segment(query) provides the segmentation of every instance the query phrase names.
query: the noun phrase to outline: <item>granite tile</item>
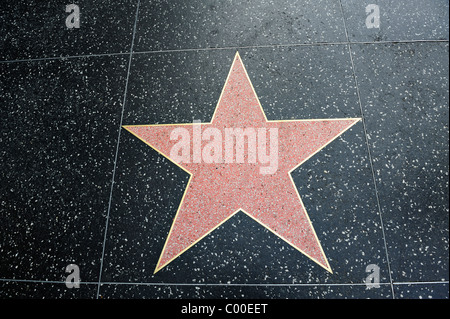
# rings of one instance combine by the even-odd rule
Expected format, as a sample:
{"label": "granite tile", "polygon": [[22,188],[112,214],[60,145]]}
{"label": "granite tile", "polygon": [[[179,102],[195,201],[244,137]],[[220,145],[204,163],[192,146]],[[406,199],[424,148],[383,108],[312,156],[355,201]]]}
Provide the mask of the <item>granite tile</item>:
{"label": "granite tile", "polygon": [[337,118],[350,118],[361,117],[348,47],[344,45],[327,45],[325,46],[305,46],[273,48],[264,48],[239,50],[253,85],[267,116],[268,120],[273,120]]}
{"label": "granite tile", "polygon": [[[255,132],[255,128],[270,128],[271,134],[270,152],[273,156],[273,132],[277,132],[278,155],[279,159],[271,161],[270,174],[265,174],[260,163],[252,163],[234,165],[229,150],[225,146],[225,163],[219,164],[209,162],[204,151],[203,161],[193,162],[189,159],[178,162],[175,155],[170,156],[171,160],[177,162],[179,166],[192,174],[189,187],[185,194],[183,204],[178,211],[176,220],[158,266],[159,269],[233,215],[239,209],[268,228],[313,259],[326,269],[330,271],[328,263],[317,240],[304,208],[288,175],[292,169],[321,149],[359,121],[359,119],[298,121],[267,121],[242,63],[240,56],[236,53],[232,68],[219,103],[215,111],[212,123],[204,125],[206,135],[208,130],[213,130],[227,139],[229,127],[246,127],[247,131]],[[176,130],[183,130],[189,134],[188,127],[183,123],[173,125],[152,125],[124,126],[129,132],[167,156],[172,153],[174,143],[169,143],[169,136]],[[264,139],[258,130],[258,142]],[[251,145],[250,141],[248,149],[250,160]],[[205,141],[203,146],[211,145]]]}
{"label": "granite tile", "polygon": [[124,125],[156,123],[160,124],[167,123],[192,123],[194,119],[204,122],[210,121],[219,98],[234,56],[235,50],[222,50],[218,51],[176,52],[141,54],[134,54],[132,59],[131,70],[128,87],[127,103],[123,121]]}
{"label": "granite tile", "polygon": [[449,209],[448,202],[448,143],[449,139],[448,112],[449,85],[448,78],[448,43],[407,43],[399,44],[352,45],[356,69],[367,126],[367,130],[378,188],[382,214],[385,224],[388,249],[392,272],[393,281],[435,281],[448,280]]}
{"label": "granite tile", "polygon": [[120,120],[128,59],[120,56],[12,63],[0,63],[0,100],[2,105],[1,118],[0,152],[2,160],[0,198],[0,278],[47,280],[59,281],[66,277],[65,266],[74,263],[79,265],[82,281],[98,281],[104,229],[110,191],[114,157]]}
{"label": "granite tile", "polygon": [[263,0],[236,1],[232,0],[222,1],[212,0],[197,2],[169,1],[165,0],[151,1],[141,1],[134,51],[148,51],[208,48],[265,45],[273,45],[299,43],[334,42],[345,41],[345,33],[339,1],[333,0],[310,0],[301,2],[282,0],[277,1]]}
{"label": "granite tile", "polygon": [[0,21],[2,21],[2,31],[3,39],[0,43],[0,60],[10,60],[51,57],[129,52],[131,47],[133,28],[136,16],[137,1],[113,0],[97,0],[93,1],[79,0],[74,2],[78,6],[80,13],[80,23],[79,28],[67,28],[66,19],[72,11],[66,13],[66,5],[73,3],[69,1],[58,0],[45,2],[36,0],[26,1],[17,1],[5,0],[0,3]]}
{"label": "granite tile", "polygon": [[[108,235],[106,244],[104,276],[101,281],[110,282],[234,283],[363,283],[367,275],[366,266],[377,263],[381,270],[381,283],[389,282],[381,226],[362,124],[358,122],[355,126],[292,173],[296,185],[333,269],[333,274],[328,273],[282,240],[244,214],[238,213],[199,242],[158,273],[153,273],[189,177],[187,173],[127,132],[122,132]],[[203,112],[201,121],[209,121],[213,112],[231,62],[227,62],[226,53],[233,57],[235,52],[221,51],[211,52],[185,52],[165,54],[139,54],[134,57],[131,71],[128,102],[124,114],[124,125],[180,122],[189,123],[192,119],[191,109],[195,110],[197,102]],[[359,108],[351,73],[335,75],[340,84],[333,87],[328,76],[332,76],[333,68],[328,60],[333,59],[349,62],[340,47],[325,48],[255,49],[241,54],[258,93],[272,90],[279,94],[274,97],[270,93],[264,98],[263,108],[272,118],[281,113],[282,119],[309,118],[319,117],[320,97],[332,96],[326,103],[334,106],[324,110],[321,118],[357,116]],[[282,72],[289,69],[289,60],[294,70],[303,59],[311,59],[318,55],[317,63],[325,65],[321,75],[312,76],[308,81],[323,83],[328,93],[316,97],[307,105],[301,103],[297,94],[290,89],[297,83],[303,83],[301,68],[293,72]],[[187,84],[178,88],[169,81],[159,84],[160,90],[146,89],[160,73],[174,74],[170,78],[175,78],[176,70],[180,70]],[[259,77],[253,68],[258,62],[262,60],[261,75],[268,66],[279,67],[280,71]],[[192,87],[198,88],[189,97],[190,107],[181,107],[183,99],[173,95],[182,96]],[[276,100],[289,99],[294,106],[286,103],[282,112],[278,111]],[[217,96],[202,94],[218,84]],[[186,73],[184,65],[192,65],[192,73]],[[207,66],[206,57],[213,56],[211,65]],[[316,67],[313,62],[309,62],[311,68]]]}
{"label": "granite tile", "polygon": [[[349,38],[352,42],[363,41],[375,42],[382,41],[428,40],[449,40],[449,2],[445,0],[422,1],[418,0],[341,0]],[[379,28],[368,28],[366,24],[366,18],[374,11],[371,8],[366,14],[366,7],[372,4],[377,5],[379,9]]]}
{"label": "granite tile", "polygon": [[312,223],[328,257],[334,273],[326,282],[339,283],[362,283],[368,275],[365,271],[369,265],[377,265],[380,269],[380,282],[389,284],[389,275],[381,221],[379,214],[364,134],[363,125],[359,122],[335,141],[331,143],[293,172],[292,176],[308,212]]}
{"label": "granite tile", "polygon": [[100,286],[102,297],[106,299],[194,299],[208,300],[212,299],[216,301],[217,309],[224,301],[226,305],[234,300],[245,299],[264,301],[268,302],[268,310],[271,305],[271,300],[289,299],[293,302],[293,299],[391,299],[392,295],[390,285],[380,285],[380,288],[366,289],[365,285],[326,286],[302,286],[298,285],[286,286],[264,286],[263,284],[258,286],[233,286],[229,285],[215,286],[204,286],[168,285],[164,286],[147,284],[135,285],[126,285],[104,284]]}
{"label": "granite tile", "polygon": [[29,282],[0,281],[0,298],[4,300],[21,299],[27,299],[25,300],[36,299],[92,299],[96,298],[97,288],[98,286],[94,284],[80,284],[80,288],[67,288],[64,283]]}
{"label": "granite tile", "polygon": [[400,299],[449,299],[449,286],[448,282],[446,283],[422,283],[406,284],[394,285],[395,298]]}
{"label": "granite tile", "polygon": [[[268,120],[281,120],[300,118],[343,118],[360,116],[360,111],[348,48],[341,45],[329,45],[331,46],[245,49],[239,51],[248,73]],[[218,101],[236,50],[228,50],[188,52],[177,52],[142,54],[133,55],[127,100],[127,106],[124,113],[124,125],[136,124],[191,123],[195,119],[205,122],[210,121]]]}

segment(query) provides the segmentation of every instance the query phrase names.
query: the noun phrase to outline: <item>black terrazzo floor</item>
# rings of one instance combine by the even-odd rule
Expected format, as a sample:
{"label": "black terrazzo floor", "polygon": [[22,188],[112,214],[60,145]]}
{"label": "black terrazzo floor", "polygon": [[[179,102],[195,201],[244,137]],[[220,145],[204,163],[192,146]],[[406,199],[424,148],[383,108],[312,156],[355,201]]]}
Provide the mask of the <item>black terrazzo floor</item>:
{"label": "black terrazzo floor", "polygon": [[[448,202],[449,118],[449,0],[420,1],[416,0],[310,0],[184,1],[116,0],[74,1],[80,7],[80,28],[66,27],[66,1],[4,1],[0,2],[0,97],[1,109],[0,260],[0,298],[266,298],[270,299],[337,298],[449,298],[449,206]],[[293,172],[293,178],[334,273],[329,273],[243,213],[238,213],[155,275],[154,269],[189,178],[188,174],[124,130],[121,125],[206,122],[211,119],[236,51],[240,53],[268,120],[344,118],[364,119]],[[69,263],[80,266],[80,288],[66,288],[66,267]],[[380,10],[380,28],[366,27],[366,5],[377,4]],[[369,264],[380,268],[379,287],[366,288]]]}

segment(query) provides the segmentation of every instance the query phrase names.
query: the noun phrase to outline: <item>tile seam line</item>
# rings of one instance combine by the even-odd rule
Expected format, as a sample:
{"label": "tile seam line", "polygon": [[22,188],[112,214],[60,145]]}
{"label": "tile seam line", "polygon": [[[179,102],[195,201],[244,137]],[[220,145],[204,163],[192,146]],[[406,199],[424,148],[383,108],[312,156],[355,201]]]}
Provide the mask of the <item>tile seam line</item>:
{"label": "tile seam line", "polygon": [[[247,49],[270,48],[292,47],[311,46],[343,45],[354,44],[364,44],[368,45],[379,44],[396,44],[419,43],[444,43],[450,41],[446,39],[431,39],[429,40],[394,40],[378,41],[374,42],[370,41],[353,41],[331,42],[300,43],[280,44],[257,45],[253,46],[238,46],[220,47],[198,48],[173,49],[159,50],[133,51],[132,54],[154,54],[163,53],[186,52],[204,51],[225,50]],[[81,58],[99,57],[112,56],[129,55],[131,52],[118,52],[114,53],[104,53],[90,54],[67,56],[48,57],[7,60],[0,60],[0,63],[6,64],[9,63],[32,62],[37,61],[46,61]]]}
{"label": "tile seam line", "polygon": [[368,138],[368,131],[367,131],[365,115],[363,110],[358,80],[357,79],[356,70],[353,59],[352,52],[351,44],[349,44],[348,47],[353,73],[360,109],[365,139],[365,142],[372,175],[377,206],[378,210],[382,233],[386,258],[388,269],[390,284],[391,284],[392,298],[395,299],[395,294],[393,286],[393,280],[392,276],[391,263],[388,251],[387,242],[382,210],[380,202],[380,197],[373,164],[373,159]]}
{"label": "tile seam line", "polygon": [[95,57],[100,57],[115,56],[128,55],[131,53],[129,52],[115,52],[111,53],[107,53],[91,54],[77,55],[65,56],[45,57],[24,59],[6,60],[0,60],[0,63],[5,63],[3,64],[10,63],[30,62],[41,61],[63,60],[66,59],[86,58]]}
{"label": "tile seam line", "polygon": [[[144,285],[167,286],[227,286],[225,287],[234,286],[271,286],[275,287],[278,286],[282,287],[289,286],[366,286],[366,283],[294,283],[296,284],[290,283],[249,283],[232,283],[228,284],[222,283],[163,283],[141,282],[102,282],[103,285]],[[449,284],[449,281],[431,281],[427,282],[404,282],[392,283],[395,285],[418,285],[441,284]],[[379,285],[391,285],[391,282],[380,282]]]}
{"label": "tile seam line", "polygon": [[[139,285],[172,286],[243,286],[271,286],[275,287],[278,286],[282,287],[287,286],[366,286],[366,283],[264,283],[229,283],[171,283],[149,282],[109,282],[102,282],[101,285]],[[16,279],[0,278],[0,282],[34,283],[55,284],[65,284],[66,281],[21,279]],[[394,282],[393,285],[430,285],[449,284],[449,281],[421,281],[416,282]],[[98,285],[98,282],[86,281],[87,282],[80,281],[80,285]],[[380,285],[390,285],[390,282],[381,282]]]}
{"label": "tile seam line", "polygon": [[347,41],[347,45],[349,53],[353,76],[355,84],[361,116],[362,120],[361,120],[363,127],[365,140],[369,162],[374,186],[376,201],[378,210],[382,233],[387,264],[388,268],[389,278],[392,296],[392,299],[395,299],[395,294],[392,275],[389,255],[387,245],[384,223],[382,216],[382,212],[377,184],[373,165],[373,161],[369,143],[367,130],[365,122],[365,116],[362,105],[361,95],[357,78],[355,66],[352,51],[352,43],[350,43],[344,10],[342,3],[342,0],[339,0],[342,18],[346,37]]}
{"label": "tile seam line", "polygon": [[422,282],[393,282],[393,285],[421,285],[438,284],[449,284],[449,281],[424,281]]}
{"label": "tile seam line", "polygon": [[129,54],[129,58],[123,98],[122,107],[119,126],[118,131],[116,147],[114,158],[114,162],[112,175],[111,182],[110,193],[106,218],[105,225],[104,236],[102,246],[102,250],[100,262],[100,268],[98,278],[97,286],[96,299],[98,299],[100,294],[101,280],[102,278],[105,249],[109,223],[112,200],[114,185],[117,164],[119,151],[121,133],[122,129],[124,111],[125,107],[129,80],[132,60],[134,43],[135,39],[136,29],[139,11],[140,4],[140,0],[137,0],[134,25],[133,29],[131,45]]}
{"label": "tile seam line", "polygon": [[[294,284],[290,283],[231,283],[173,283],[147,282],[102,282],[101,285],[135,285],[140,286],[144,285],[153,286],[151,285],[158,286],[222,286],[226,287],[235,286],[270,286],[274,287],[278,286],[282,287],[289,286],[366,286],[366,283],[298,283]],[[0,282],[7,282],[30,283],[35,283],[58,284],[65,284],[65,281],[52,281],[36,280],[4,279],[0,279]],[[86,282],[80,281],[80,285],[98,285],[98,282]],[[378,283],[381,285],[390,285],[390,283]]]}
{"label": "tile seam line", "polygon": [[249,46],[238,46],[220,47],[198,48],[172,49],[155,50],[137,51],[132,52],[135,54],[155,54],[164,53],[187,52],[204,51],[227,50],[233,50],[267,48],[296,47],[319,46],[347,45],[350,44],[363,44],[367,45],[380,44],[397,44],[420,43],[442,43],[449,42],[449,40],[392,40],[372,42],[370,41],[351,41],[329,42],[300,43],[276,44],[261,45]]}
{"label": "tile seam line", "polygon": [[[100,284],[105,285],[144,285],[167,286],[365,286],[365,283],[176,283],[170,282],[166,283],[162,282],[121,282],[107,281]],[[65,281],[45,280],[38,280],[16,279],[10,279],[0,278],[0,282],[44,283],[53,284],[65,284]],[[80,284],[91,285],[98,285],[98,282],[86,281],[86,282],[80,280]],[[391,283],[378,283],[381,285],[388,285]]]}
{"label": "tile seam line", "polygon": [[[198,286],[207,287],[304,287],[313,286],[311,287],[324,286],[328,287],[331,286],[366,286],[366,283],[340,283],[330,284],[322,283],[314,284],[316,283],[308,284],[306,283],[304,284],[259,284],[255,283],[251,284],[238,284],[240,283],[232,284],[219,284],[197,283],[198,284],[190,283],[137,283],[115,282],[103,282],[102,285],[125,285],[148,286],[185,286],[200,287]],[[381,285],[390,285],[390,283],[378,283]]]}

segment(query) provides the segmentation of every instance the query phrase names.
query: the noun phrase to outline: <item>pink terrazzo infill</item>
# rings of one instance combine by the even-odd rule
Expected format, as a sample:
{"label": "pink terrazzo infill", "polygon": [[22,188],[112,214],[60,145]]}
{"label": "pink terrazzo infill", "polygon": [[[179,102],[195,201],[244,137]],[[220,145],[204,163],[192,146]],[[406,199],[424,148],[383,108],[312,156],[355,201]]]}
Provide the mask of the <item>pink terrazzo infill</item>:
{"label": "pink terrazzo infill", "polygon": [[[290,172],[356,123],[360,119],[293,120],[289,121],[267,121],[239,55],[237,53],[211,123],[125,126],[127,130],[190,173],[191,177],[169,233],[155,272],[161,269],[236,213],[242,211],[330,272],[330,266],[291,177]],[[266,166],[259,161],[250,161],[248,152],[244,152],[244,163],[231,162],[207,163],[198,161],[199,154],[198,149],[203,150],[210,140],[194,141],[195,134],[203,133],[207,128],[216,128],[225,136],[225,128],[238,128],[267,129],[267,147],[269,152],[270,138],[269,129],[278,129],[278,160],[276,172],[262,175],[260,168]],[[180,127],[188,132],[190,137],[190,147],[189,159],[185,162],[171,158],[171,150],[178,141],[170,139],[171,131]],[[225,148],[222,139],[222,153]]]}

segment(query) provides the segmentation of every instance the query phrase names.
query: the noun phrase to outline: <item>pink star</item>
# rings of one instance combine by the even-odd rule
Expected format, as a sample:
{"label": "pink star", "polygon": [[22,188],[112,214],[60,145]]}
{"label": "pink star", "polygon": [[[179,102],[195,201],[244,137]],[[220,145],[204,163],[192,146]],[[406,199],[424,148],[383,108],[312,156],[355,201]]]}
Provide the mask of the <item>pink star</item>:
{"label": "pink star", "polygon": [[[190,174],[190,178],[158,262],[156,266],[155,273],[171,262],[239,211],[243,212],[331,273],[331,268],[309,218],[290,173],[361,119],[357,118],[268,121],[238,53],[237,52],[211,122],[201,123],[123,126],[130,132]],[[241,147],[238,157],[239,142],[237,138],[231,140],[233,144],[228,144],[231,130],[235,132],[247,132],[247,146]],[[250,147],[256,143],[256,149]]]}

